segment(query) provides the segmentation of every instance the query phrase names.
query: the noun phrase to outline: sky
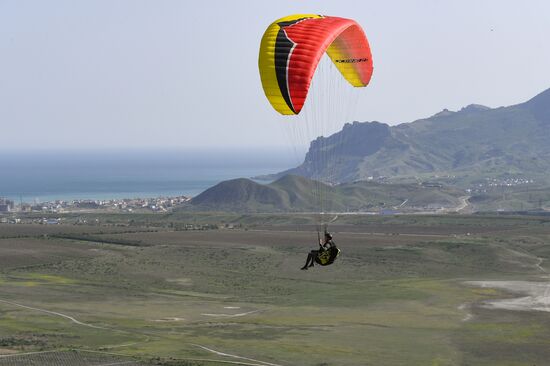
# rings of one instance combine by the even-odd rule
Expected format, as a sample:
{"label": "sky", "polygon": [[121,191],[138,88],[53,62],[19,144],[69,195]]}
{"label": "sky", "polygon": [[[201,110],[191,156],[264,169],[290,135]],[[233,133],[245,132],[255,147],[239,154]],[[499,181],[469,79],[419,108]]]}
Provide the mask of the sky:
{"label": "sky", "polygon": [[126,149],[155,148],[275,148],[284,144],[283,120],[271,107],[262,92],[257,65],[259,44],[264,30],[275,19],[294,13],[314,13],[355,19],[364,28],[372,48],[374,72],[370,85],[362,90],[350,119],[361,121],[379,121],[393,125],[429,116],[445,108],[455,110],[472,103],[495,107],[520,103],[550,87],[549,1],[484,0],[442,1],[437,0],[379,1],[297,1],[293,0],[255,1],[84,0],[78,1],[0,0],[0,149]]}

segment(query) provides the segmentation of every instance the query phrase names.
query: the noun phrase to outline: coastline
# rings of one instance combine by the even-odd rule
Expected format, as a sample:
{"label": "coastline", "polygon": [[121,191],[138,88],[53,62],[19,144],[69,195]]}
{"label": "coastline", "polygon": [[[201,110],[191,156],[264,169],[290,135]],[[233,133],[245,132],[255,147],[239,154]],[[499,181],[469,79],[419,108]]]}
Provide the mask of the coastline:
{"label": "coastline", "polygon": [[44,202],[82,200],[104,200],[187,196],[192,197],[222,181],[236,178],[257,176],[284,170],[296,163],[279,150],[256,150],[248,151],[219,149],[214,151],[196,150],[166,151],[70,151],[13,153],[0,155],[0,196],[18,203],[22,202],[32,204]]}

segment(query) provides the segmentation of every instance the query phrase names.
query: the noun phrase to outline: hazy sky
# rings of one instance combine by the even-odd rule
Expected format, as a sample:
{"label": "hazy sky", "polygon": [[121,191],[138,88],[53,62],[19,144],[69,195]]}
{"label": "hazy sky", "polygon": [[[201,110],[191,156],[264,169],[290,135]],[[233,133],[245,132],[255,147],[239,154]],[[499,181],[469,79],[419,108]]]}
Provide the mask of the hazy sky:
{"label": "hazy sky", "polygon": [[287,0],[257,1],[144,1],[130,0],[48,1],[0,0],[0,147],[82,148],[260,146],[282,145],[281,120],[268,103],[262,92],[257,67],[258,48],[264,30],[276,18],[295,13],[315,13],[353,18],[362,25],[371,43],[375,68],[371,85],[364,89],[353,119],[362,121],[373,120],[394,124],[429,116],[444,108],[455,110],[473,102],[494,107],[519,103],[550,87],[550,1],[485,0],[459,1],[305,1]]}

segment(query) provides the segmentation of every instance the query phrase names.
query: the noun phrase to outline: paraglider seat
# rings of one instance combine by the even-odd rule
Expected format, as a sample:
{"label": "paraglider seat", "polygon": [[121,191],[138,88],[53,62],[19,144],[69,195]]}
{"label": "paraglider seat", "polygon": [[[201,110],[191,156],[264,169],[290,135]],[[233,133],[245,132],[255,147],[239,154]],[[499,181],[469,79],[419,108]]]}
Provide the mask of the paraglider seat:
{"label": "paraglider seat", "polygon": [[330,248],[325,250],[320,250],[315,258],[315,262],[320,265],[323,266],[329,265],[333,263],[334,261],[338,256],[340,252],[339,248],[333,247]]}

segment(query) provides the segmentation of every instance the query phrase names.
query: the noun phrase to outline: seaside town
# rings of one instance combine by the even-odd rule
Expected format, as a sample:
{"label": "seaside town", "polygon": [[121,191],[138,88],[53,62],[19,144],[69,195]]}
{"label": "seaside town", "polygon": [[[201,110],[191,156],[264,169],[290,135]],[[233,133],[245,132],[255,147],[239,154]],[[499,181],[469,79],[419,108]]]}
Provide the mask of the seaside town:
{"label": "seaside town", "polygon": [[101,200],[80,199],[72,200],[58,200],[42,202],[29,203],[23,202],[17,203],[13,200],[0,197],[0,213],[23,212],[64,213],[73,212],[81,212],[93,210],[102,210],[124,212],[141,212],[145,211],[160,212],[167,212],[177,206],[185,203],[189,201],[191,197],[183,196],[177,196],[173,197],[137,198],[132,198]]}

